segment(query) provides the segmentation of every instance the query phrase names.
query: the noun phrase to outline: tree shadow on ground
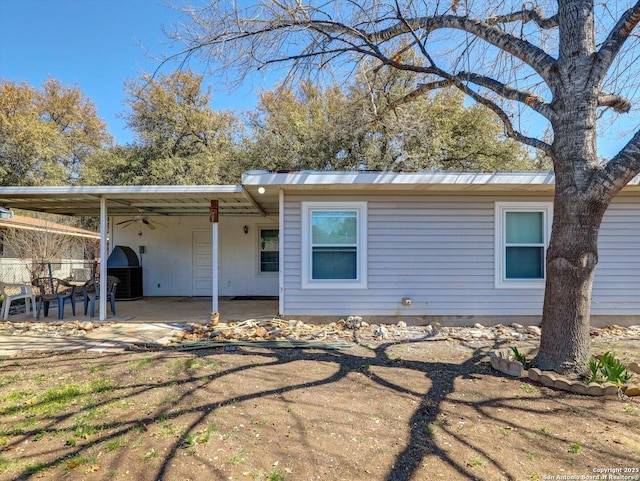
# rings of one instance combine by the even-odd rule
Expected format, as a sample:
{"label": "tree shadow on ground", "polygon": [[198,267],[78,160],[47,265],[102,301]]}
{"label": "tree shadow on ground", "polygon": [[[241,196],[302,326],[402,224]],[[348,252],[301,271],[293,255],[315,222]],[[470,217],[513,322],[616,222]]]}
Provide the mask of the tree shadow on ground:
{"label": "tree shadow on ground", "polygon": [[[427,457],[435,457],[460,479],[476,479],[477,472],[459,456],[442,446],[435,437],[432,426],[440,420],[445,402],[469,408],[506,426],[514,420],[497,418],[494,410],[509,409],[536,414],[536,410],[523,405],[515,405],[513,398],[494,397],[480,401],[452,397],[456,392],[456,382],[488,373],[490,369],[484,360],[490,350],[501,346],[495,345],[476,350],[460,363],[451,362],[403,360],[389,354],[390,349],[417,341],[383,343],[367,350],[273,349],[237,349],[234,356],[250,356],[253,361],[218,370],[206,376],[194,375],[184,358],[214,361],[226,352],[222,349],[205,349],[182,354],[169,350],[148,352],[150,363],[163,362],[168,366],[177,366],[173,377],[156,381],[139,376],[135,382],[117,382],[99,386],[89,402],[86,391],[60,390],[55,399],[43,393],[7,406],[8,394],[3,393],[4,405],[0,411],[6,441],[3,452],[17,452],[24,443],[42,436],[79,438],[77,445],[64,445],[39,456],[47,459],[24,468],[16,479],[29,479],[83,456],[94,445],[112,443],[132,433],[143,432],[159,422],[167,422],[188,414],[191,420],[170,443],[164,454],[155,452],[153,479],[169,479],[172,464],[178,450],[197,442],[212,415],[224,408],[314,388],[329,390],[354,372],[366,375],[370,382],[387,392],[409,396],[419,400],[408,422],[406,443],[399,449],[395,460],[384,477],[390,481],[413,480]],[[286,379],[275,379],[273,385],[242,394],[224,395],[216,401],[204,399],[201,393],[209,390],[219,392],[221,384],[238,382],[239,375],[256,374],[298,362],[309,362],[332,367],[320,378],[289,383]],[[57,372],[89,367],[98,373],[101,365],[105,372],[127,372],[137,369],[143,370],[146,357],[131,361],[126,353],[89,361],[83,366],[77,366],[77,360],[56,356],[47,359],[46,364]],[[132,402],[160,389],[175,393],[169,401],[140,410],[134,419],[114,420],[92,420],[89,415],[115,403]],[[516,475],[482,445],[468,440],[445,423],[439,426],[459,443],[486,459],[506,479],[516,479]],[[48,407],[52,403],[70,402],[78,408],[41,416],[44,424],[32,427],[11,428],[10,418],[22,412],[26,406],[34,413],[49,413]],[[26,367],[37,371],[37,361],[26,357],[2,362],[4,378],[11,375],[12,362],[16,373]],[[407,371],[428,378],[431,387],[421,392],[402,382],[403,373]],[[210,474],[221,478],[225,475],[212,460],[202,460]],[[613,451],[607,454],[613,464],[623,464],[625,459]],[[553,448],[541,440],[538,449],[551,455]],[[109,468],[123,468],[124,459],[115,458]],[[82,442],[82,434],[77,431],[84,426],[87,430],[89,442]],[[397,374],[383,376],[389,370]]]}

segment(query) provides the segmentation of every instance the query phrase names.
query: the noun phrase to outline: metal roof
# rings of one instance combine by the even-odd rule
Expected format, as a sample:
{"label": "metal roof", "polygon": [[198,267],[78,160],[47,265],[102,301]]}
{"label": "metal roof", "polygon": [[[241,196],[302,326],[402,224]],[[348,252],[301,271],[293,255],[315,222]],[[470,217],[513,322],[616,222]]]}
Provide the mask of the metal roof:
{"label": "metal roof", "polygon": [[280,186],[285,189],[300,190],[315,188],[343,190],[347,185],[354,190],[438,190],[454,191],[467,190],[507,190],[552,191],[554,187],[554,174],[550,172],[517,172],[471,173],[428,171],[411,173],[403,172],[341,171],[308,171],[271,173],[263,171],[250,171],[243,175],[243,186],[251,191],[251,186]]}
{"label": "metal roof", "polygon": [[0,218],[0,228],[7,228],[29,230],[47,232],[72,236],[100,240],[100,233],[50,221],[43,219],[15,215],[8,218]]}
{"label": "metal roof", "polygon": [[249,216],[264,215],[261,207],[241,185],[212,185],[210,186],[85,186],[27,187],[0,187],[0,206],[16,209],[21,209],[76,216],[98,216],[100,212],[100,201],[103,196],[107,201],[107,208],[110,216],[143,214],[147,215],[170,216],[208,215],[211,200],[219,200],[220,215]]}
{"label": "metal roof", "polygon": [[[554,190],[554,176],[552,172],[518,172],[472,173],[429,171],[410,173],[398,172],[344,171],[309,171],[283,172],[249,171],[243,175],[242,185],[170,186],[126,186],[0,187],[0,207],[4,207],[78,216],[98,216],[100,212],[100,198],[106,198],[109,216],[145,214],[143,215],[207,215],[211,200],[218,199],[221,216],[238,216],[277,215],[279,210],[279,196],[281,191],[308,193],[323,193],[329,191],[333,193],[377,192],[396,193],[458,193],[471,195],[475,193],[537,193],[552,194]],[[636,177],[624,189],[627,193],[640,191],[640,177]]]}

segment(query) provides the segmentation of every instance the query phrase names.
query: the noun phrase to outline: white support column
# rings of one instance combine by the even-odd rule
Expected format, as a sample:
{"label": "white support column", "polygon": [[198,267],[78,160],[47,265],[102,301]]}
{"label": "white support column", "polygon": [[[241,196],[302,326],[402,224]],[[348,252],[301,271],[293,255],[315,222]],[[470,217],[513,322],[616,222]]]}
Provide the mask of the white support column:
{"label": "white support column", "polygon": [[218,300],[219,292],[219,276],[218,272],[219,262],[219,235],[218,222],[213,222],[212,225],[212,305],[211,312],[215,313],[219,312]]}
{"label": "white support column", "polygon": [[279,189],[279,213],[278,211],[279,218],[279,309],[278,314],[282,316],[284,312],[284,297],[285,293],[284,288],[284,232],[284,193],[283,189]]}
{"label": "white support column", "polygon": [[104,322],[107,318],[106,302],[107,292],[107,220],[107,202],[104,196],[100,200],[100,272],[99,313],[99,320]]}
{"label": "white support column", "polygon": [[219,295],[219,233],[218,229],[219,211],[219,203],[217,199],[211,200],[209,215],[212,226],[212,304],[211,309],[212,321],[214,313],[219,313],[218,297]]}

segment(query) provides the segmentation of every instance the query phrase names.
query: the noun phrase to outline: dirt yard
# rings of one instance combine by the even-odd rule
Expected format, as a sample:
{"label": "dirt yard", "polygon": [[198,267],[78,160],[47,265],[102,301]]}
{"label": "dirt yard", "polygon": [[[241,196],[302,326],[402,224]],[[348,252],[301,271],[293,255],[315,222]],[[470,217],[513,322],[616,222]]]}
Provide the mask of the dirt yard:
{"label": "dirt yard", "polygon": [[[383,341],[341,350],[306,349],[220,348],[181,352],[169,349],[108,354],[27,354],[0,361],[0,479],[139,480],[492,480],[601,479],[640,479],[640,400],[636,398],[594,398],[556,391],[491,371],[487,352],[503,345],[487,340],[469,342],[451,339],[427,342]],[[594,352],[614,349],[620,360],[640,360],[640,343],[636,340],[594,341]]]}

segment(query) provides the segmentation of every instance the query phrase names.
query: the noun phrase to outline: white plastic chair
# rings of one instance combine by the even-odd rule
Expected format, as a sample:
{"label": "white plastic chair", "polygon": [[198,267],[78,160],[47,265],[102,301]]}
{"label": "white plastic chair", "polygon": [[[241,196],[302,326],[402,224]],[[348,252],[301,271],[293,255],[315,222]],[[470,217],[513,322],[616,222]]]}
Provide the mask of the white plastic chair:
{"label": "white plastic chair", "polygon": [[32,286],[24,284],[15,284],[0,282],[0,293],[3,299],[2,313],[2,317],[5,322],[8,318],[11,303],[15,300],[21,299],[25,299],[25,310],[26,314],[29,314],[30,306],[34,317],[36,316],[35,301],[35,297]]}

